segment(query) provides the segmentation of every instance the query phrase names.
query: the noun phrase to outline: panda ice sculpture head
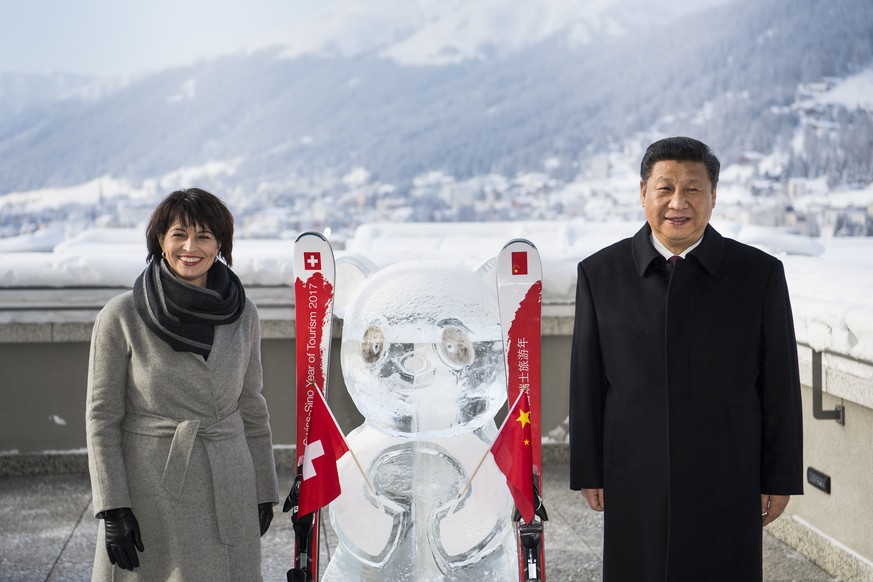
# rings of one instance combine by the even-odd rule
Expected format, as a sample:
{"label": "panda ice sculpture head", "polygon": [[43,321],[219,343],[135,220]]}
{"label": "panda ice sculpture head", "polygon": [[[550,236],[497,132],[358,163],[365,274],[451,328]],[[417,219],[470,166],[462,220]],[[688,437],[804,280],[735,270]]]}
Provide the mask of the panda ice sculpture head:
{"label": "panda ice sculpture head", "polygon": [[402,435],[433,436],[476,430],[492,419],[506,397],[502,341],[494,284],[489,285],[485,268],[474,270],[461,265],[432,261],[410,261],[397,263],[378,271],[365,260],[338,261],[338,283],[337,314],[343,318],[341,361],[345,384],[357,407],[367,420],[382,431]]}

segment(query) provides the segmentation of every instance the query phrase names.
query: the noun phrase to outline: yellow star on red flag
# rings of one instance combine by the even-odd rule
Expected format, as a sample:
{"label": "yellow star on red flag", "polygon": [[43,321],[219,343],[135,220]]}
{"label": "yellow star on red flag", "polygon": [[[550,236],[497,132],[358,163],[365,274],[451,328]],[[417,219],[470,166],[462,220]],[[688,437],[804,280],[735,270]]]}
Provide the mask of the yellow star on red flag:
{"label": "yellow star on red flag", "polygon": [[[532,461],[530,405],[529,394],[525,391],[521,391],[509,412],[491,448],[496,464],[505,475],[511,494],[521,514],[528,524],[534,517],[533,465]],[[522,447],[517,447],[520,442]]]}
{"label": "yellow star on red flag", "polygon": [[530,424],[530,411],[525,412],[519,408],[519,416],[516,421],[521,423],[521,427],[524,428],[526,424]]}
{"label": "yellow star on red flag", "polygon": [[513,275],[528,275],[528,260],[527,251],[511,252],[511,269]]}

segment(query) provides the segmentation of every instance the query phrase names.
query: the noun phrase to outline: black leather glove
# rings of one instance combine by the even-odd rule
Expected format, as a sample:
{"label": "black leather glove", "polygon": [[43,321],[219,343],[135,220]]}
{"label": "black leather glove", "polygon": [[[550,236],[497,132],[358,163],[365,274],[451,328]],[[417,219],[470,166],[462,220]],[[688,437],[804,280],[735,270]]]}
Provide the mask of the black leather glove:
{"label": "black leather glove", "polygon": [[263,536],[268,531],[273,517],[273,504],[269,502],[258,504],[258,511],[260,530],[260,535]]}
{"label": "black leather glove", "polygon": [[102,512],[105,528],[106,547],[111,564],[117,565],[120,569],[131,570],[140,565],[136,549],[143,553],[144,548],[138,523],[130,507],[106,510]]}

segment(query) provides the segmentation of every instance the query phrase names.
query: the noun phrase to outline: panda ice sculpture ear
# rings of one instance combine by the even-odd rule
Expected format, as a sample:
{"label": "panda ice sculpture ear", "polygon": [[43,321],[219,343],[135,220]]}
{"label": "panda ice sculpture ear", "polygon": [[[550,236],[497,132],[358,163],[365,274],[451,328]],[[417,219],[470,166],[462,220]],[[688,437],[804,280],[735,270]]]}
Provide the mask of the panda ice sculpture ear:
{"label": "panda ice sculpture ear", "polygon": [[497,288],[497,271],[498,257],[492,257],[482,262],[475,270],[483,279],[489,290],[490,290],[496,294]]}
{"label": "panda ice sculpture ear", "polygon": [[334,316],[343,320],[346,309],[355,295],[368,277],[379,269],[373,262],[362,255],[356,254],[350,254],[339,257],[336,261],[336,286],[334,300]]}

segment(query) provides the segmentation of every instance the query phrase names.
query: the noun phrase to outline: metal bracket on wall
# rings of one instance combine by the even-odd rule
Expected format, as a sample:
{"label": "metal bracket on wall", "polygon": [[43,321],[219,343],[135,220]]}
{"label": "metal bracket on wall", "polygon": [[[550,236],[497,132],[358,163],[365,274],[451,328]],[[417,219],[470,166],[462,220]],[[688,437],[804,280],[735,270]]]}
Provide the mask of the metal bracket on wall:
{"label": "metal bracket on wall", "polygon": [[843,427],[845,424],[845,407],[838,404],[834,410],[823,410],[823,381],[822,358],[822,352],[816,350],[812,350],[812,381],[813,403],[813,418],[823,420],[834,420]]}

